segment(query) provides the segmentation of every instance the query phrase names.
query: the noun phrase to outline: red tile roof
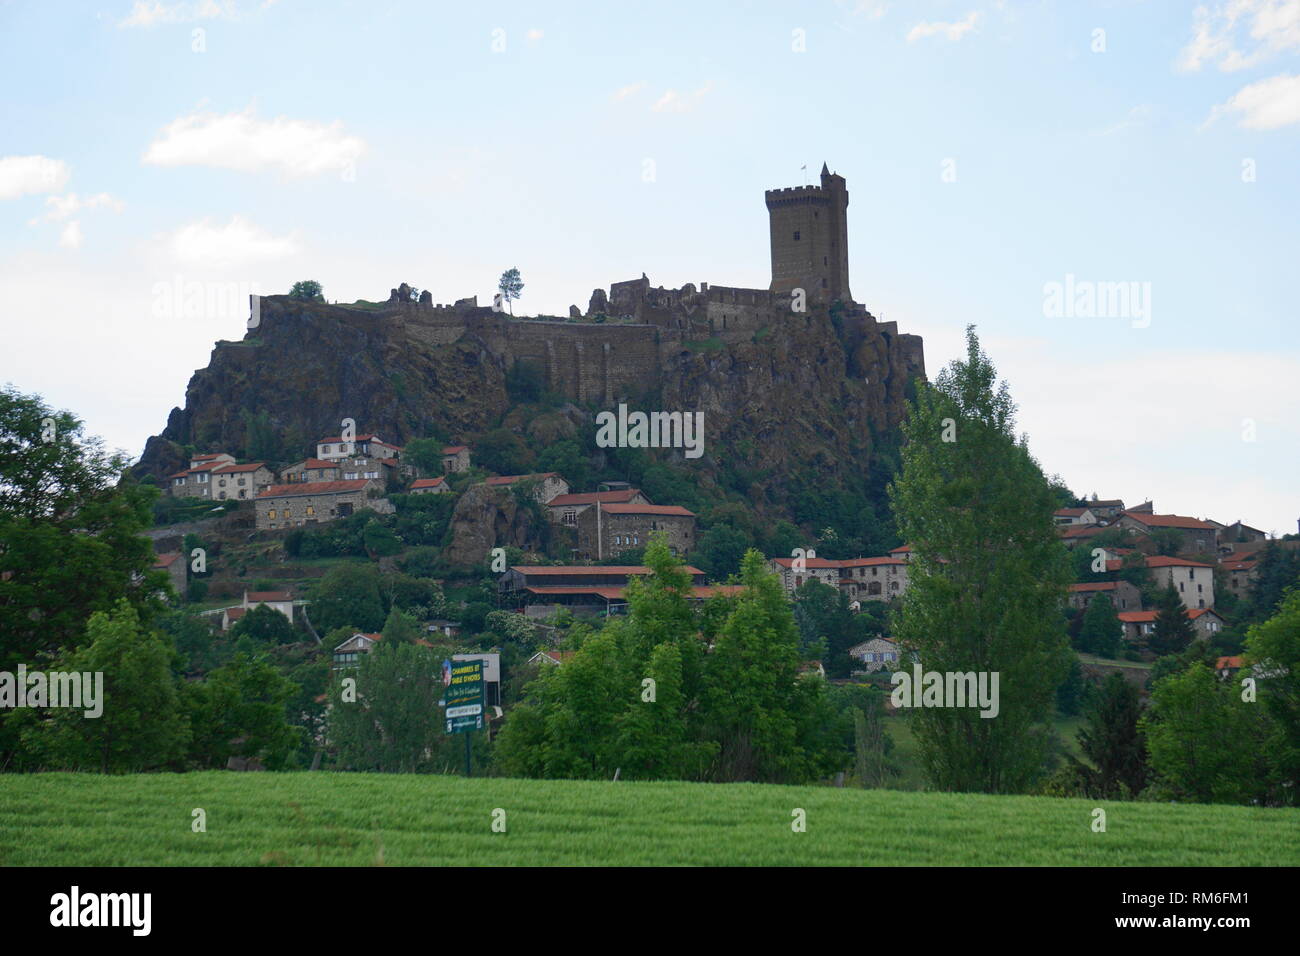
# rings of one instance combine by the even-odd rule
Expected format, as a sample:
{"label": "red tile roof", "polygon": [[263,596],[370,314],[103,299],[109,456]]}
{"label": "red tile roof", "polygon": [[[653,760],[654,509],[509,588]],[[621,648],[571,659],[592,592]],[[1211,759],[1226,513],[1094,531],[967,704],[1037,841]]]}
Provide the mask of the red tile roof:
{"label": "red tile roof", "polygon": [[1075,507],[1057,509],[1053,514],[1057,516],[1080,517],[1090,509]]}
{"label": "red tile roof", "polygon": [[1143,623],[1152,622],[1156,619],[1158,612],[1151,609],[1150,611],[1121,612],[1117,615],[1120,621],[1130,623]]}
{"label": "red tile roof", "polygon": [[911,545],[906,544],[899,547],[891,550],[888,554],[895,554],[907,552],[911,552],[913,550]]}
{"label": "red tile roof", "polygon": [[1243,656],[1227,656],[1216,659],[1215,669],[1219,670],[1231,668],[1241,669],[1244,665]]}
{"label": "red tile roof", "polygon": [[1070,592],[1097,591],[1114,590],[1117,586],[1116,582],[1091,582],[1074,584],[1069,586]]}
{"label": "red tile roof", "polygon": [[1057,531],[1062,538],[1073,538],[1088,537],[1096,535],[1106,530],[1106,527],[1099,525],[1088,525],[1064,525],[1058,526]]}
{"label": "red tile roof", "polygon": [[613,504],[628,503],[633,498],[644,493],[636,489],[589,493],[575,493],[560,495],[552,499],[547,503],[549,507],[562,507],[567,506],[590,505],[599,502],[603,504]]}
{"label": "red tile roof", "polygon": [[[805,567],[812,569],[840,569],[842,562],[838,560],[817,558],[804,558]],[[779,566],[785,568],[792,568],[795,558],[776,558],[772,560]]]}
{"label": "red tile roof", "polygon": [[338,460],[328,460],[316,458],[309,458],[289,466],[288,470],[300,467],[306,469],[338,469],[340,466]]}
{"label": "red tile roof", "polygon": [[[361,442],[373,440],[378,441],[382,441],[377,434],[369,433],[354,436],[353,442]],[[345,440],[340,436],[331,436],[318,440],[316,444],[341,443]]]}
{"label": "red tile roof", "polygon": [[1184,516],[1174,515],[1161,515],[1123,511],[1120,515],[1126,515],[1149,527],[1160,527],[1186,529],[1206,530],[1213,529],[1214,526],[1202,520]]}
{"label": "red tile roof", "polygon": [[623,504],[616,504],[601,505],[603,512],[615,515],[622,514],[638,514],[670,516],[695,517],[694,513],[683,507],[672,505],[647,505],[633,503]]}
{"label": "red tile roof", "polygon": [[[652,569],[647,566],[592,566],[563,565],[559,566],[512,566],[510,570],[529,575],[597,575],[619,574],[624,575],[646,575],[652,573]],[[704,573],[693,566],[686,566],[683,570],[692,575],[698,575]]]}
{"label": "red tile roof", "polygon": [[886,557],[869,557],[865,558],[848,559],[839,561],[838,566],[842,568],[874,566],[900,566],[907,565],[908,562],[900,558]]}
{"label": "red tile roof", "polygon": [[247,472],[252,472],[259,469],[268,468],[264,462],[255,462],[241,465],[237,464],[229,464],[215,469],[214,474],[221,474]]}
{"label": "red tile roof", "polygon": [[469,446],[459,445],[447,446],[442,449],[441,454],[445,456],[449,456],[457,454],[462,451],[467,451]]}
{"label": "red tile roof", "polygon": [[171,552],[158,554],[153,567],[158,568],[169,568],[175,561],[181,557],[180,552]]}
{"label": "red tile roof", "polygon": [[252,602],[287,602],[293,600],[292,591],[267,591],[265,592],[245,592],[246,600]]}
{"label": "red tile roof", "polygon": [[1188,567],[1211,568],[1210,564],[1172,557],[1156,555],[1154,556],[1146,556],[1145,563],[1148,568],[1173,567]]}
{"label": "red tile roof", "polygon": [[369,483],[368,479],[347,480],[295,483],[269,486],[258,494],[258,499],[265,498],[291,496],[324,495],[347,492],[353,492],[363,489]]}
{"label": "red tile roof", "polygon": [[435,478],[423,478],[414,480],[410,487],[411,489],[426,488],[433,488],[445,484],[445,477],[437,477]]}

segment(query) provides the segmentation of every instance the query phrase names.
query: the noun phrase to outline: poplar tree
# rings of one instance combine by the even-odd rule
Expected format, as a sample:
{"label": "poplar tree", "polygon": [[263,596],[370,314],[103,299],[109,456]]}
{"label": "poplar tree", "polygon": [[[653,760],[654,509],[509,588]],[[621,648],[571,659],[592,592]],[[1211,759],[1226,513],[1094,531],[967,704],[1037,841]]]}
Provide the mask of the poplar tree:
{"label": "poplar tree", "polygon": [[1050,745],[1054,692],[1067,673],[1069,654],[1061,610],[1071,576],[1068,556],[1052,525],[1056,497],[1023,438],[1013,434],[1015,408],[1005,383],[996,384],[996,370],[981,349],[973,327],[967,327],[967,359],[951,363],[931,385],[921,383],[905,424],[901,472],[889,489],[900,534],[912,547],[908,590],[894,622],[896,636],[927,672],[998,672],[1000,701],[996,718],[980,718],[978,708],[922,707],[911,719],[931,786],[953,791],[1024,792],[1038,778]]}

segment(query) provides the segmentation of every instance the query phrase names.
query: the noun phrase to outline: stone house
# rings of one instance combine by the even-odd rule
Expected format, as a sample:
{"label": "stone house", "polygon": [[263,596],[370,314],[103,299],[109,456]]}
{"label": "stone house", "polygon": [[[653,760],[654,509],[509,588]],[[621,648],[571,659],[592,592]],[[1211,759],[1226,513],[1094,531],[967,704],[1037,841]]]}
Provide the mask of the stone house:
{"label": "stone house", "polygon": [[1231,524],[1220,527],[1219,538],[1220,545],[1230,547],[1234,545],[1252,542],[1259,542],[1267,540],[1267,533],[1258,529],[1245,525],[1239,520]]}
{"label": "stone house", "polygon": [[1125,640],[1134,644],[1141,644],[1154,632],[1156,616],[1158,612],[1153,610],[1137,611],[1120,612],[1118,616],[1122,626]]}
{"label": "stone house", "polygon": [[409,487],[408,492],[412,494],[432,494],[447,493],[451,491],[444,477],[440,476],[435,478],[423,478],[414,480]]}
{"label": "stone house", "polygon": [[1087,509],[1096,517],[1098,521],[1107,523],[1117,517],[1120,512],[1124,510],[1124,503],[1122,499],[1112,499],[1100,500],[1095,498],[1087,502]]}
{"label": "stone house", "polygon": [[153,568],[167,571],[173,587],[179,596],[184,597],[186,593],[187,579],[187,564],[181,552],[168,552],[157,555]]}
{"label": "stone house", "polygon": [[228,454],[217,454],[197,456],[191,459],[189,468],[170,475],[168,489],[170,496],[177,497],[212,498],[212,473],[215,469],[236,463],[234,457]]}
{"label": "stone house", "polygon": [[330,436],[317,441],[317,458],[327,460],[336,460],[355,456],[400,459],[402,448],[384,441],[376,434],[367,434],[355,435],[354,440],[346,441],[340,436]]}
{"label": "stone house", "polygon": [[506,476],[494,476],[486,479],[485,484],[491,487],[508,487],[523,481],[537,481],[535,496],[540,504],[545,505],[555,498],[569,493],[569,485],[559,474],[553,473]]}
{"label": "stone house", "polygon": [[1153,555],[1146,557],[1145,563],[1156,586],[1162,589],[1171,585],[1177,590],[1184,606],[1190,610],[1213,607],[1215,603],[1214,588],[1214,569],[1212,565],[1179,558]]}
{"label": "stone house", "polygon": [[908,570],[907,561],[898,556],[849,559],[839,561],[840,574],[836,586],[852,601],[887,601],[902,597],[908,586]]}
{"label": "stone house", "polygon": [[1224,573],[1223,577],[1225,585],[1229,591],[1239,599],[1247,598],[1258,577],[1257,560],[1251,558],[1243,560],[1239,554],[1235,553],[1221,559],[1220,566]]}
{"label": "stone house", "polygon": [[279,479],[281,484],[339,480],[341,476],[338,460],[327,460],[316,458],[308,458],[288,466],[280,472]]}
{"label": "stone house", "polygon": [[335,647],[332,653],[333,663],[333,669],[338,670],[357,666],[361,654],[368,654],[375,644],[382,639],[382,634],[357,632]]}
{"label": "stone house", "polygon": [[1137,587],[1126,581],[1090,582],[1070,585],[1067,600],[1070,607],[1076,610],[1085,610],[1093,597],[1097,594],[1105,595],[1116,611],[1141,610],[1141,592]]}
{"label": "stone house", "polygon": [[471,466],[470,448],[463,445],[443,447],[441,452],[443,470],[445,475],[467,472]]}
{"label": "stone house", "polygon": [[1213,524],[1199,519],[1177,515],[1161,515],[1123,511],[1116,520],[1117,525],[1149,536],[1158,530],[1170,530],[1180,533],[1179,553],[1214,555],[1217,550],[1218,532]]}
{"label": "stone house", "polygon": [[598,503],[602,505],[619,504],[632,504],[649,505],[653,503],[644,493],[637,489],[628,488],[624,489],[587,493],[563,494],[551,499],[546,505],[552,522],[576,528],[578,521],[578,516]]}
{"label": "stone house", "polygon": [[1188,616],[1193,622],[1199,637],[1209,640],[1226,626],[1226,621],[1214,610],[1210,608],[1188,610]]}
{"label": "stone house", "polygon": [[390,504],[379,495],[383,489],[381,482],[371,479],[334,481],[295,483],[271,486],[263,491],[255,500],[257,530],[266,530],[296,527],[328,521],[347,516],[368,507],[381,512],[392,510]]}
{"label": "stone house", "polygon": [[1072,549],[1081,543],[1085,542],[1108,529],[1104,526],[1098,523],[1092,524],[1058,524],[1057,529],[1058,535],[1067,548]]}
{"label": "stone house", "polygon": [[351,456],[338,460],[340,480],[374,479],[380,481],[385,487],[397,478],[399,466],[397,459],[360,456]]}
{"label": "stone house", "polygon": [[1054,520],[1056,524],[1065,526],[1076,525],[1095,525],[1099,523],[1097,516],[1088,508],[1071,507],[1058,509],[1054,512]]}
{"label": "stone house", "polygon": [[900,649],[897,643],[887,638],[877,637],[853,646],[847,652],[850,657],[863,665],[862,669],[869,673],[891,668],[897,665],[900,659]]}
{"label": "stone house", "polygon": [[694,549],[696,515],[683,507],[634,503],[597,504],[593,507],[588,507],[577,516],[577,544],[580,558],[597,560],[646,546],[652,533],[665,532],[668,547],[676,554],[685,554]]}
{"label": "stone house", "polygon": [[[801,559],[789,558],[769,558],[769,568],[777,574],[788,594],[793,595],[796,589],[810,580],[818,580],[831,587],[839,587],[841,561],[813,557]],[[796,560],[802,560],[801,569],[796,569],[795,564]]]}
{"label": "stone house", "polygon": [[275,475],[264,463],[257,462],[241,465],[226,464],[211,471],[211,495],[214,500],[243,499],[253,499],[264,489],[275,483]]}
{"label": "stone house", "polygon": [[221,619],[221,630],[224,632],[228,631],[247,613],[247,609],[241,606],[237,606],[223,609]]}

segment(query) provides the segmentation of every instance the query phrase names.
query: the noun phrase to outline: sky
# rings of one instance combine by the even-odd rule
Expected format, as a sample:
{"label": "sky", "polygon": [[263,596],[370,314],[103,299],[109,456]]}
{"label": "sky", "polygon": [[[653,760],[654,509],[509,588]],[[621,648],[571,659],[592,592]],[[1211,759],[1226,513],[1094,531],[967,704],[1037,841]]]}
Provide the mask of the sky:
{"label": "sky", "polygon": [[503,270],[518,267],[526,284],[516,314],[564,314],[598,288],[646,273],[655,286],[712,283],[765,289],[771,276],[763,190],[814,182],[823,162],[848,180],[851,293],[878,317],[924,337],[928,375],[964,353],[964,328],[971,323],[1019,406],[1018,423],[1043,467],[1081,494],[1155,503],[1156,511],[1244,522],[1277,535],[1298,530],[1300,498],[1300,0],[1209,2],[878,2],[863,0],[731,4],[271,2],[128,0],[50,4],[0,1],[0,379],[76,413],[111,446],[139,455],[219,340],[243,338],[249,293],[285,293],[296,279],[317,278],[330,301],[379,300],[403,280],[445,302],[473,295],[488,303]]}

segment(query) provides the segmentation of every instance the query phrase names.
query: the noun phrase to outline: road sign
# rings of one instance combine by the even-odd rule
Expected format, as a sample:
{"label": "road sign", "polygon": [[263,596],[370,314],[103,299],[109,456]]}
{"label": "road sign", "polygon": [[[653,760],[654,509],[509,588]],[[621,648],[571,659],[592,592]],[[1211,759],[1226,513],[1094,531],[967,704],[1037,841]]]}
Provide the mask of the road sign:
{"label": "road sign", "polygon": [[445,703],[444,719],[446,732],[450,734],[465,733],[483,728],[483,699],[484,689],[482,660],[444,661]]}

